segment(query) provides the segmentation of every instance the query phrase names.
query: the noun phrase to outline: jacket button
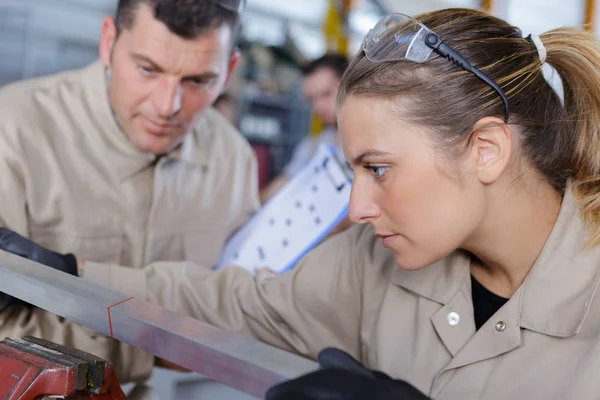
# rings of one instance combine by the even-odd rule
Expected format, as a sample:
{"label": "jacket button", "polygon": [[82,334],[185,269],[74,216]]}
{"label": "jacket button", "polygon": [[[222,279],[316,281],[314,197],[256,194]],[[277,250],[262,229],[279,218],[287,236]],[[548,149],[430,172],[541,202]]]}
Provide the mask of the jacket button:
{"label": "jacket button", "polygon": [[460,320],[460,315],[455,312],[450,312],[447,316],[447,323],[448,321],[449,325],[454,326],[458,324]]}
{"label": "jacket button", "polygon": [[505,330],[506,326],[506,324],[502,321],[500,321],[496,323],[495,328],[498,332],[501,332]]}

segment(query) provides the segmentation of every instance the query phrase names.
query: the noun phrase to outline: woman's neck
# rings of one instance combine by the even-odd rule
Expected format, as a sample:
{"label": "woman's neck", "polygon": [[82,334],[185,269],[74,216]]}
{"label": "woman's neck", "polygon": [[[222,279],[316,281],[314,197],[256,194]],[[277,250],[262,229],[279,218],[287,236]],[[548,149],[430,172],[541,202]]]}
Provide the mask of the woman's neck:
{"label": "woman's neck", "polygon": [[488,200],[490,214],[463,248],[474,255],[471,264],[471,272],[476,280],[489,290],[503,297],[511,297],[521,285],[535,262],[553,228],[560,210],[562,198],[548,183],[534,183],[524,178],[523,182],[507,182],[490,189]]}

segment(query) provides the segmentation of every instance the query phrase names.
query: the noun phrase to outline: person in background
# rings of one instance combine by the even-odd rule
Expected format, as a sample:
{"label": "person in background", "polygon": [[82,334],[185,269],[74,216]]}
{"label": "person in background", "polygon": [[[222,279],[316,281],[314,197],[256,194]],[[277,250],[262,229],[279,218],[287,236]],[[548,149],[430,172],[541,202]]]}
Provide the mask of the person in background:
{"label": "person in background", "polygon": [[[119,0],[115,19],[107,16],[102,24],[99,61],[87,67],[10,85],[0,90],[0,226],[3,232],[15,232],[57,252],[70,253],[101,263],[121,263],[131,267],[118,278],[126,289],[137,278],[130,273],[149,263],[185,261],[208,267],[217,264],[224,241],[259,207],[256,160],[251,148],[235,128],[211,107],[218,94],[222,93],[238,63],[239,55],[235,48],[239,30],[239,13],[243,2],[238,0]],[[8,296],[0,293],[0,337],[31,335],[90,352],[114,363],[121,382],[142,381],[149,376],[155,363],[154,357],[39,309],[18,304]],[[72,257],[63,270],[76,275],[78,270]],[[112,273],[105,268],[88,274],[106,277]],[[3,247],[9,249],[10,234],[0,238]]]}
{"label": "person in background", "polygon": [[[539,35],[524,35],[517,27],[476,9],[444,9],[412,17],[401,14],[388,15],[371,30],[340,83],[338,120],[344,151],[355,173],[349,215],[358,225],[329,239],[311,252],[290,272],[259,283],[246,269],[232,267],[211,271],[186,265],[156,263],[134,271],[136,285],[128,288],[130,295],[311,358],[318,358],[324,369],[272,388],[266,399],[427,399],[452,400],[475,399],[594,399],[600,391],[600,295],[600,40],[591,32],[560,27]],[[111,272],[96,281],[119,289],[118,277],[130,267],[83,262],[84,270]],[[24,238],[14,237],[8,245],[31,259],[49,252]],[[564,101],[543,76],[543,64],[550,64],[562,79]],[[167,270],[172,274],[169,280],[160,278]],[[322,352],[331,346],[341,351]]]}
{"label": "person in background", "polygon": [[304,94],[311,106],[313,112],[324,124],[324,129],[319,135],[307,134],[296,147],[291,159],[280,176],[273,179],[260,193],[261,202],[264,203],[269,199],[299,170],[312,158],[320,144],[328,144],[335,148],[341,161],[345,161],[337,128],[336,113],[336,99],[341,78],[348,65],[348,59],[342,54],[326,54],[325,55],[306,64],[301,71],[303,76],[302,89]]}

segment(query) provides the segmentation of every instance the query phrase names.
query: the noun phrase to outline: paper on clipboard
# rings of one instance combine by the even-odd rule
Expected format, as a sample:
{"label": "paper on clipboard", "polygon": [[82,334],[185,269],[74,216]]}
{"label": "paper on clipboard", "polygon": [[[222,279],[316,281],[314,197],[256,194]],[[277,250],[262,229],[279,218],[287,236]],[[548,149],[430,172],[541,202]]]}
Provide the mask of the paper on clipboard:
{"label": "paper on clipboard", "polygon": [[352,180],[351,175],[345,166],[337,159],[335,150],[332,146],[321,145],[309,163],[292,177],[290,181],[284,186],[244,225],[227,241],[220,263],[215,269],[230,265],[242,266],[254,273],[261,268],[267,268],[278,273],[282,273],[290,269],[311,249],[315,246],[340,222],[347,216]]}

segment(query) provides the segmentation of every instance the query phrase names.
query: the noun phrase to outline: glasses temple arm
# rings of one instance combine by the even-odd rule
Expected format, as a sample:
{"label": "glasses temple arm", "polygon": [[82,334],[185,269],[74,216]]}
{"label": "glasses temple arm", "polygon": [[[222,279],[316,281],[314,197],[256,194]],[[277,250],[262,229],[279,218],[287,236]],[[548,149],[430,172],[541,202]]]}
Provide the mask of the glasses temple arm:
{"label": "glasses temple arm", "polygon": [[434,50],[439,55],[447,59],[455,65],[462,69],[472,73],[492,88],[500,97],[502,99],[505,111],[505,122],[508,123],[509,113],[509,105],[508,100],[501,88],[490,78],[485,74],[473,66],[456,51],[444,42],[434,33],[430,33],[426,36],[425,41],[426,45]]}
{"label": "glasses temple arm", "polygon": [[490,78],[485,74],[476,68],[472,66],[472,73],[480,79],[486,83],[499,95],[503,102],[505,111],[505,123],[508,123],[509,115],[509,105],[508,100],[504,93],[498,85]]}

